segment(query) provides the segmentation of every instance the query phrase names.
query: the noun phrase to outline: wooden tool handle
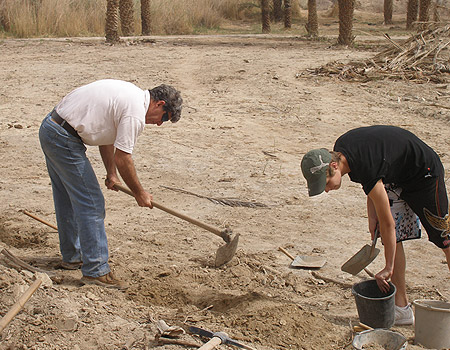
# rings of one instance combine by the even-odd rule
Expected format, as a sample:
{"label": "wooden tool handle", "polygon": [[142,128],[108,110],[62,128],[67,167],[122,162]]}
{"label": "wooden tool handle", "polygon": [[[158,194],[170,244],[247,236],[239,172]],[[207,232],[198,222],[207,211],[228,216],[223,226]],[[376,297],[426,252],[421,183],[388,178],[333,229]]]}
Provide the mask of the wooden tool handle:
{"label": "wooden tool handle", "polygon": [[278,250],[280,251],[290,258],[292,259],[290,260],[295,260],[295,257],[293,256],[283,248],[281,247],[279,247]]}
{"label": "wooden tool handle", "polygon": [[373,330],[373,328],[363,323],[359,322],[359,323],[358,325],[363,328],[367,330]]}
{"label": "wooden tool handle", "polygon": [[25,304],[30,298],[34,292],[35,292],[42,282],[42,280],[38,278],[34,282],[5,315],[0,321],[0,332],[4,331],[3,330],[16,315],[18,314]]}
{"label": "wooden tool handle", "polygon": [[45,273],[50,276],[52,276],[56,274],[54,272],[41,269],[32,266],[23,261],[15,256],[5,248],[0,252],[4,255],[14,263],[19,266],[25,269],[34,273],[38,272]]}
{"label": "wooden tool handle", "polygon": [[49,223],[28,212],[25,210],[23,210],[23,213],[40,222],[56,230],[57,232],[58,228],[56,226]]}
{"label": "wooden tool handle", "polygon": [[198,350],[210,350],[219,345],[223,342],[222,341],[221,339],[217,337],[213,337],[213,338],[199,348]]}
{"label": "wooden tool handle", "polygon": [[[231,239],[228,237],[224,237],[225,233],[217,228],[202,222],[194,218],[188,216],[182,213],[175,211],[174,209],[168,208],[152,200],[152,205],[157,208],[177,217],[184,220],[189,222],[204,229],[213,233],[222,238],[226,241]],[[134,197],[133,192],[128,188],[120,184],[116,184],[113,186],[117,189]]]}
{"label": "wooden tool handle", "polygon": [[369,270],[370,269],[364,268],[364,270],[370,277],[374,278],[374,274]]}

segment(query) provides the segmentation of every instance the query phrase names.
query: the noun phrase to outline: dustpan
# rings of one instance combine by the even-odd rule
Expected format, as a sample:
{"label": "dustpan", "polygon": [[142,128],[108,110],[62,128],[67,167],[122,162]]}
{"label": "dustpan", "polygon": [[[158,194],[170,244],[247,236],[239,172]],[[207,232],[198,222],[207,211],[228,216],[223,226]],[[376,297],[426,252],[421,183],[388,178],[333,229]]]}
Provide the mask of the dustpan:
{"label": "dustpan", "polygon": [[320,268],[324,266],[326,262],[326,259],[316,256],[299,255],[295,257],[293,256],[283,248],[279,247],[278,249],[290,258],[291,258],[292,261],[290,265],[293,268]]}
{"label": "dustpan", "polygon": [[349,273],[353,275],[356,275],[366,267],[376,258],[380,251],[381,250],[375,247],[378,236],[378,230],[376,230],[374,234],[372,245],[366,245],[360,249],[357,253],[341,266],[341,270]]}

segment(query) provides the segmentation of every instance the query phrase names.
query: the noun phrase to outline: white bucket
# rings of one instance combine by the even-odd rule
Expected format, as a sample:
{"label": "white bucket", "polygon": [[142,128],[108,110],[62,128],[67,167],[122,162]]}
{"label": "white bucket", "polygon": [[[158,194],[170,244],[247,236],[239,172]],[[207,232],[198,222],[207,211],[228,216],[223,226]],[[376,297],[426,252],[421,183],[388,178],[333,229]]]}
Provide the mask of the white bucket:
{"label": "white bucket", "polygon": [[450,303],[436,300],[415,300],[413,303],[415,307],[415,343],[421,344],[422,346],[433,349],[439,349],[450,348]]}

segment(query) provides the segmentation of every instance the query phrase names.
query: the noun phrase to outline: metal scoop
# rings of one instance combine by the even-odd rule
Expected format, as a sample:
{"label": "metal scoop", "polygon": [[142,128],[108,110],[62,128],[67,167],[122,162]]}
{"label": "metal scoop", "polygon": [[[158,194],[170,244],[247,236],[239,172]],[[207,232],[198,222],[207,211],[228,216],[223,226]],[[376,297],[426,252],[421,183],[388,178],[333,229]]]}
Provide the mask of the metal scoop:
{"label": "metal scoop", "polygon": [[295,257],[293,256],[283,248],[279,246],[278,250],[280,251],[290,258],[292,261],[290,266],[293,268],[320,268],[324,266],[326,262],[326,259],[320,257],[312,256],[300,255]]}
{"label": "metal scoop", "polygon": [[366,245],[346,262],[341,266],[341,270],[349,273],[353,275],[356,275],[366,267],[376,258],[380,251],[381,250],[375,247],[378,236],[378,229],[376,229],[374,235],[372,245]]}

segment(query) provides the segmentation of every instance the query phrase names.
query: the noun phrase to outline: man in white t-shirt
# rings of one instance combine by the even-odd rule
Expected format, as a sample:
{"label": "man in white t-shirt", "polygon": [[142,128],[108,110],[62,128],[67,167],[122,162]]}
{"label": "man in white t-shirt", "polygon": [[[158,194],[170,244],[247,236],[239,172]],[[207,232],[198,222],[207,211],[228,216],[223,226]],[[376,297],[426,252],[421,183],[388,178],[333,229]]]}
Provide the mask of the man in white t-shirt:
{"label": "man in white t-shirt", "polygon": [[83,283],[93,284],[121,289],[125,289],[127,285],[112,274],[108,262],[108,244],[104,226],[105,208],[104,198],[95,174],[86,154],[86,145],[98,146],[106,171],[105,183],[108,189],[114,189],[114,185],[120,182],[119,175],[134,194],[139,206],[152,208],[152,195],[143,188],[137,176],[132,157],[132,152],[138,138],[146,124],[155,124],[159,126],[165,121],[177,122],[181,118],[182,100],[179,91],[168,85],[161,85],[149,90],[143,90],[131,83],[118,80],[107,79],[97,81],[77,88],[64,97],[44,119],[39,131],[39,139],[45,156],[48,172],[51,179],[62,259],[61,267],[67,269],[76,269],[81,267]]}

